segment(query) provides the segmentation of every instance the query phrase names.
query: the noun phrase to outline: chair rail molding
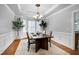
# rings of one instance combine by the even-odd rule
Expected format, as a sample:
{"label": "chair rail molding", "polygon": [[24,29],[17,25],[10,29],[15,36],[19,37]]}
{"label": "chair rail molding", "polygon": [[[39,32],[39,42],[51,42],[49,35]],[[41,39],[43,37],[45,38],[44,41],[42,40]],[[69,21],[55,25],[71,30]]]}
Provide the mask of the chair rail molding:
{"label": "chair rail molding", "polygon": [[15,36],[14,32],[10,32],[2,34],[0,36],[0,54],[6,49],[7,49],[10,44],[15,40]]}

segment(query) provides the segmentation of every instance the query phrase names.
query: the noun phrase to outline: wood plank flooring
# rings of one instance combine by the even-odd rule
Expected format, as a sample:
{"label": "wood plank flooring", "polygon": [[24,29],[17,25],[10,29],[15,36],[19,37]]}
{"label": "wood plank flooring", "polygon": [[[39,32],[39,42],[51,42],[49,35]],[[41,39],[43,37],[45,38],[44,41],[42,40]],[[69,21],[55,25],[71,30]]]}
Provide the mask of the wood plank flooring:
{"label": "wood plank flooring", "polygon": [[52,40],[52,43],[58,47],[71,54],[72,55],[79,55],[79,51],[76,51],[69,48],[59,43]]}
{"label": "wood plank flooring", "polygon": [[[20,40],[15,40],[3,53],[0,55],[14,55],[18,46],[20,42]],[[71,54],[72,55],[79,55],[79,51],[76,51],[69,48],[59,43],[52,40],[52,43],[58,47]]]}
{"label": "wood plank flooring", "polygon": [[14,55],[18,46],[20,42],[20,40],[18,39],[16,40],[14,40],[12,44],[0,55]]}

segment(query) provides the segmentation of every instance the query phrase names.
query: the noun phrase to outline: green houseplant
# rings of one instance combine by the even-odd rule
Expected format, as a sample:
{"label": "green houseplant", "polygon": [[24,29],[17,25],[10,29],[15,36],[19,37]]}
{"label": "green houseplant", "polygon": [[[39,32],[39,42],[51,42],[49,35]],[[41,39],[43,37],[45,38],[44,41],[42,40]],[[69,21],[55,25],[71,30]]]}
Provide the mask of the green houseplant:
{"label": "green houseplant", "polygon": [[13,28],[16,32],[17,30],[17,36],[19,36],[19,31],[22,30],[20,29],[24,27],[23,22],[23,20],[22,22],[20,18],[16,18],[18,19],[12,22],[13,24]]}
{"label": "green houseplant", "polygon": [[46,32],[47,22],[46,23],[43,19],[40,24],[39,24],[44,31]]}

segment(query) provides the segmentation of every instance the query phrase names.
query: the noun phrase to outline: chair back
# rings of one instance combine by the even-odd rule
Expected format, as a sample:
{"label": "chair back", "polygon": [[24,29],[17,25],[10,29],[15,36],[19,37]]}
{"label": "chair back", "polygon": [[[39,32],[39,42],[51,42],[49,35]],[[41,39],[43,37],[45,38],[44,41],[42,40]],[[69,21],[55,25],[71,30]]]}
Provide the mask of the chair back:
{"label": "chair back", "polygon": [[50,36],[52,36],[52,30],[50,33]]}
{"label": "chair back", "polygon": [[27,36],[28,40],[29,39],[29,35],[28,32],[26,32]]}
{"label": "chair back", "polygon": [[30,38],[28,32],[26,32],[28,41],[28,45],[30,42]]}

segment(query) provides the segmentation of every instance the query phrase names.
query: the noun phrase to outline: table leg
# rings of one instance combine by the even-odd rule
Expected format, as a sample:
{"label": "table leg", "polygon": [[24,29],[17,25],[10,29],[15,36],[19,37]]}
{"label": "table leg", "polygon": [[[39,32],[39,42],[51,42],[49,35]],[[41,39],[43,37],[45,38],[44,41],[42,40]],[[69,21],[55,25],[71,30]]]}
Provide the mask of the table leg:
{"label": "table leg", "polygon": [[40,48],[48,50],[48,38],[45,38],[41,39],[37,39],[36,41],[35,52],[37,52]]}
{"label": "table leg", "polygon": [[40,48],[41,43],[40,39],[37,39],[36,41],[35,52],[37,52]]}
{"label": "table leg", "polygon": [[48,50],[48,38],[45,38],[41,39],[41,48],[44,49]]}

